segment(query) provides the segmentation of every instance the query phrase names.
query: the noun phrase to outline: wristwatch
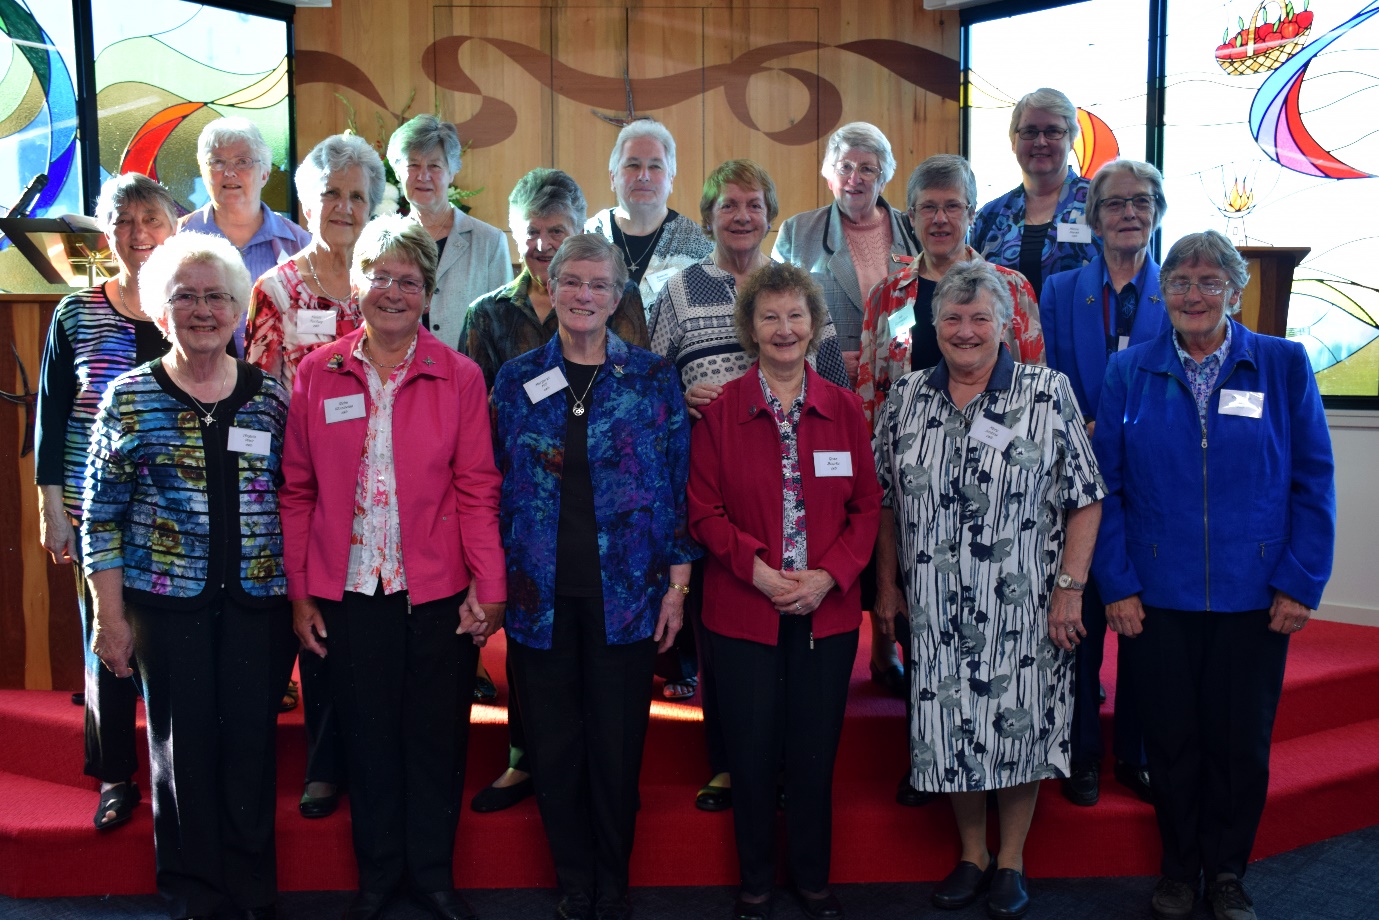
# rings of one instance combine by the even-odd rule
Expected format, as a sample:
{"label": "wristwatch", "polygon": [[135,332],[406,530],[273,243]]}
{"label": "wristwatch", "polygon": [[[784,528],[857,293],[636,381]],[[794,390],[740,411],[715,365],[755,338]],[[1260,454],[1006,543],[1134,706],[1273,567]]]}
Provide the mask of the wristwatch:
{"label": "wristwatch", "polygon": [[1068,572],[1062,572],[1057,576],[1056,583],[1057,586],[1066,590],[1083,590],[1087,583],[1076,581]]}

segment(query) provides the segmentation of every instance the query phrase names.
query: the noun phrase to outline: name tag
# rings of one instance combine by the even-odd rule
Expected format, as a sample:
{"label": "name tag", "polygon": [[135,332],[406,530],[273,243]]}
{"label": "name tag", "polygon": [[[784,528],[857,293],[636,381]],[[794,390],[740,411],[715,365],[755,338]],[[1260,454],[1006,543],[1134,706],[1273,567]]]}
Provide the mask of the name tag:
{"label": "name tag", "polygon": [[672,268],[667,268],[655,272],[644,274],[643,280],[651,290],[653,294],[658,294],[671,277],[677,273],[680,269]]}
{"label": "name tag", "polygon": [[1261,392],[1224,389],[1220,392],[1219,406],[1218,410],[1219,414],[1256,418],[1261,418],[1265,394]]}
{"label": "name tag", "polygon": [[980,416],[973,423],[969,432],[969,437],[991,446],[999,451],[1004,450],[1014,436],[1014,431],[984,416]]}
{"label": "name tag", "polygon": [[913,303],[890,315],[889,320],[889,335],[891,339],[895,339],[912,328],[916,321]]}
{"label": "name tag", "polygon": [[555,367],[523,384],[525,390],[531,403],[534,404],[564,389],[569,385],[560,367]]}
{"label": "name tag", "polygon": [[268,454],[271,449],[271,436],[269,432],[232,426],[229,430],[228,437],[228,450],[237,452],[253,454]]}
{"label": "name tag", "polygon": [[1118,337],[1117,351],[1125,351],[1130,345],[1130,337],[1122,335]]}
{"label": "name tag", "polygon": [[849,477],[853,475],[851,456],[849,451],[813,451],[815,477]]}
{"label": "name tag", "polygon": [[1080,223],[1065,223],[1057,224],[1056,238],[1059,243],[1080,243],[1084,244],[1091,243],[1093,238],[1092,230],[1089,225]]}
{"label": "name tag", "polygon": [[323,404],[327,424],[331,424],[365,417],[365,398],[363,393],[325,400]]}
{"label": "name tag", "polygon": [[300,334],[310,334],[334,337],[336,331],[337,313],[332,310],[299,310],[296,315],[296,331]]}

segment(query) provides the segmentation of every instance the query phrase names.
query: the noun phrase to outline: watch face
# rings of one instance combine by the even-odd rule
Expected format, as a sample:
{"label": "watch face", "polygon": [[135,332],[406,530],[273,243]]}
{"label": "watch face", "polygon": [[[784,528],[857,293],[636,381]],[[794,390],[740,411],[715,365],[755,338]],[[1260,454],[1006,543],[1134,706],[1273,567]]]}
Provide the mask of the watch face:
{"label": "watch face", "polygon": [[1073,581],[1070,575],[1066,573],[1061,573],[1057,578],[1057,586],[1067,589],[1072,585]]}

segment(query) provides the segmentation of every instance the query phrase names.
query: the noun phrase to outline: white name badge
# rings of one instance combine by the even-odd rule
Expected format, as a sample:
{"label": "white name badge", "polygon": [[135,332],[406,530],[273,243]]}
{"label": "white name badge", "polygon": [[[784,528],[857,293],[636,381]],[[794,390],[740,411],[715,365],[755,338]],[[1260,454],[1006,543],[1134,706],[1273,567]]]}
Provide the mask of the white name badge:
{"label": "white name badge", "polygon": [[889,318],[889,335],[891,339],[895,339],[912,328],[916,322],[914,306],[911,304],[892,314]]}
{"label": "white name badge", "polygon": [[567,380],[558,366],[522,384],[532,404],[536,403],[564,389],[568,386]]}
{"label": "white name badge", "polygon": [[366,417],[364,394],[359,393],[353,395],[324,400],[325,421],[330,424]]}
{"label": "white name badge", "polygon": [[1086,224],[1065,222],[1057,224],[1056,237],[1058,243],[1079,243],[1085,244],[1093,242],[1092,228]]}
{"label": "white name badge", "polygon": [[237,452],[253,454],[268,454],[271,449],[271,437],[270,432],[231,426],[228,433],[228,450]]}
{"label": "white name badge", "polygon": [[979,416],[972,424],[969,437],[991,446],[999,451],[1004,450],[1014,436],[1014,431],[984,416]]}
{"label": "white name badge", "polygon": [[1261,392],[1221,389],[1218,414],[1257,418],[1261,417],[1265,394]]}
{"label": "white name badge", "polygon": [[1117,351],[1125,351],[1130,345],[1130,337],[1122,335],[1118,337]]}
{"label": "white name badge", "polygon": [[644,282],[650,288],[653,294],[658,294],[671,277],[676,274],[679,269],[673,268],[667,268],[651,273],[646,274],[642,277]]}
{"label": "white name badge", "polygon": [[296,314],[296,331],[300,334],[310,334],[334,337],[336,331],[337,313],[333,310],[299,310]]}
{"label": "white name badge", "polygon": [[813,451],[815,477],[849,477],[853,475],[851,456],[849,451]]}

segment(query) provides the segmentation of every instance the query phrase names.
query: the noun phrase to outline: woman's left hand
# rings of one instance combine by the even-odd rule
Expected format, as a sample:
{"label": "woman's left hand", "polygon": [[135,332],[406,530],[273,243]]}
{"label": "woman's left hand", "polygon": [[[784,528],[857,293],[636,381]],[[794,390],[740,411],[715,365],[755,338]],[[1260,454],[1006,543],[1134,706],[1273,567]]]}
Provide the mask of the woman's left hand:
{"label": "woman's left hand", "polygon": [[1048,619],[1048,630],[1051,641],[1059,648],[1066,651],[1073,650],[1087,633],[1082,621],[1082,592],[1055,587],[1051,597]]}
{"label": "woman's left hand", "polygon": [[485,646],[487,639],[503,625],[506,603],[480,603],[475,592],[469,591],[460,607],[460,623],[455,634],[470,634],[475,645],[481,648]]}
{"label": "woman's left hand", "polygon": [[1289,635],[1301,629],[1310,618],[1312,611],[1303,604],[1280,591],[1275,591],[1274,599],[1270,612],[1270,629],[1281,634]]}
{"label": "woman's left hand", "polygon": [[658,653],[663,653],[670,648],[683,625],[684,595],[680,590],[670,589],[664,595],[661,604],[660,611],[653,637],[657,644]]}
{"label": "woman's left hand", "polygon": [[818,570],[786,571],[782,573],[786,579],[794,583],[793,589],[784,594],[773,597],[773,602],[780,613],[788,615],[808,615],[818,608],[827,594],[837,583],[826,570]]}

